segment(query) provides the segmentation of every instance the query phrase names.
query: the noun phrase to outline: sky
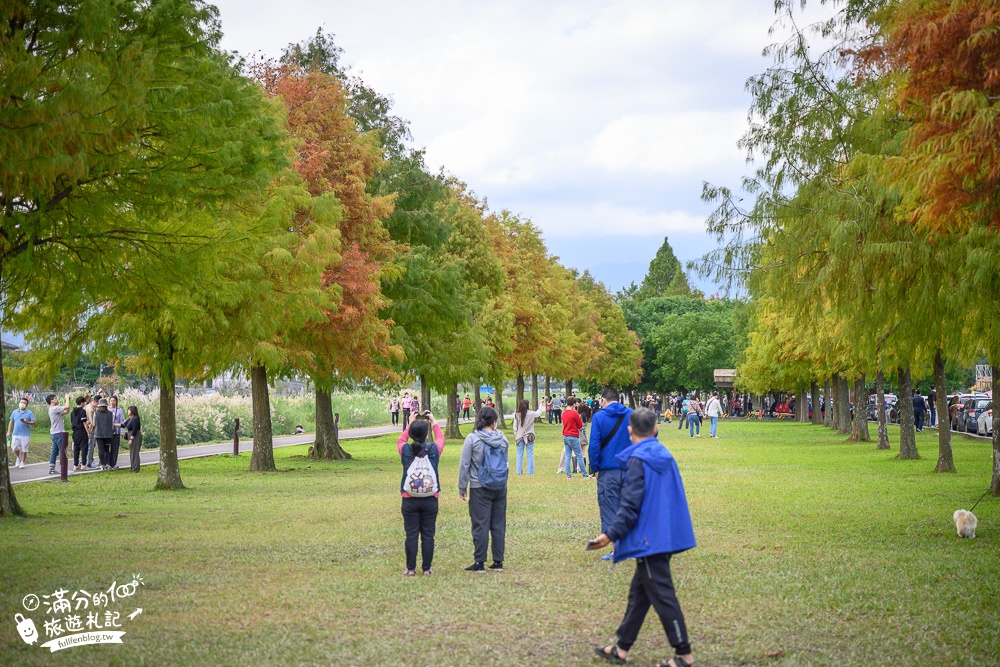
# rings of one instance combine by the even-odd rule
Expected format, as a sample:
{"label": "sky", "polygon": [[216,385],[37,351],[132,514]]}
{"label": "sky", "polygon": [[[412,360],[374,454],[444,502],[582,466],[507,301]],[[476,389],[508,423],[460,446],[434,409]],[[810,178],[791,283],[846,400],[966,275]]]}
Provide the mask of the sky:
{"label": "sky", "polygon": [[[364,3],[321,0],[217,0],[224,35],[221,47],[245,55],[277,56],[288,43],[306,40],[322,27],[344,51],[343,61],[377,91],[392,98],[395,114],[409,121],[415,147],[425,147],[428,167],[454,174],[496,210],[507,209],[531,220],[541,229],[550,251],[569,267],[588,269],[613,291],[641,279],[666,235],[681,262],[697,259],[717,245],[704,226],[713,205],[700,200],[703,183],[735,187],[752,168],[736,144],[746,128],[750,99],[744,88],[747,79],[768,67],[762,49],[787,35],[787,31],[768,32],[775,23],[774,0],[548,0],[488,2],[474,0],[370,1]],[[710,282],[690,276],[708,294],[717,290]]]}

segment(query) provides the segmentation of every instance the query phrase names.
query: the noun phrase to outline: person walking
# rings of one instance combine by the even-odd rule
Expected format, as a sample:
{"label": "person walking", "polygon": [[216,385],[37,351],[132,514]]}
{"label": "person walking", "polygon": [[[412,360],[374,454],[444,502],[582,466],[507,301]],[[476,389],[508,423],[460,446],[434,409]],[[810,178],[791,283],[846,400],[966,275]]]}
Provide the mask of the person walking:
{"label": "person walking", "polygon": [[111,396],[109,404],[109,411],[112,415],[113,427],[113,432],[109,464],[112,470],[118,470],[118,459],[121,443],[121,439],[125,432],[123,425],[125,421],[125,415],[123,410],[119,407],[117,396]]}
{"label": "person walking", "polygon": [[29,401],[23,397],[19,402],[18,406],[12,413],[7,426],[7,437],[10,442],[15,458],[14,467],[23,468],[30,444],[30,427],[36,424],[36,419],[32,411],[28,409]]}
{"label": "person walking", "polygon": [[[429,412],[421,418],[417,416],[397,441],[397,449],[401,459],[403,474],[401,485],[402,507],[405,537],[404,547],[406,563],[403,575],[415,576],[418,539],[421,547],[421,566],[424,575],[433,575],[432,567],[436,521],[438,515],[440,490],[438,466],[445,442],[443,430]],[[427,437],[433,427],[434,440],[428,444]]]}
{"label": "person walking", "polygon": [[571,479],[573,470],[573,456],[575,455],[583,476],[586,480],[591,478],[586,469],[586,462],[584,458],[580,442],[580,431],[583,427],[582,419],[575,408],[577,399],[571,396],[567,401],[567,405],[561,416],[561,420],[564,443],[565,469],[567,479]]}
{"label": "person walking", "polygon": [[63,443],[63,439],[65,432],[64,415],[70,411],[71,407],[70,393],[65,395],[65,405],[58,404],[58,400],[56,394],[49,394],[45,400],[49,406],[48,411],[50,422],[50,436],[52,443],[52,449],[50,454],[49,467],[49,474],[55,474],[56,459],[60,452]]}
{"label": "person walking", "polygon": [[391,425],[399,425],[400,402],[399,397],[395,396],[390,399],[389,404],[389,410],[391,418]]}
{"label": "person walking", "polygon": [[462,404],[463,412],[463,418],[468,419],[470,418],[470,414],[472,403],[471,397],[467,394]]}
{"label": "person walking", "polygon": [[128,417],[123,425],[126,434],[129,450],[130,468],[133,473],[140,473],[141,460],[140,456],[141,452],[142,442],[141,422],[138,413],[137,406],[132,405],[128,409]]}
{"label": "person walking", "polygon": [[913,404],[915,428],[917,432],[922,432],[924,420],[924,416],[926,411],[926,403],[924,397],[917,391],[915,391],[912,400]]}
{"label": "person walking", "polygon": [[86,411],[84,407],[87,399],[83,396],[79,396],[75,402],[76,406],[72,411],[70,416],[71,424],[71,434],[73,446],[74,471],[80,471],[85,469],[88,446],[88,433],[86,427]]}
{"label": "person walking", "polygon": [[936,387],[932,384],[927,398],[929,406],[929,426],[932,427],[936,426],[937,422],[936,415]]}
{"label": "person walking", "polygon": [[107,399],[101,398],[95,413],[94,426],[94,433],[95,439],[98,449],[99,459],[102,470],[110,470],[110,463],[111,445],[113,440],[114,430],[112,414],[108,409],[108,403]]}
{"label": "person walking", "polygon": [[403,417],[402,425],[404,428],[408,426],[410,419],[411,411],[413,402],[408,393],[406,392],[401,402]]}
{"label": "person walking", "polygon": [[94,435],[94,420],[97,406],[97,402],[92,395],[86,393],[85,398],[86,402],[84,407],[86,414],[87,420],[85,425],[87,430],[88,438],[88,442],[87,457],[85,469],[92,470],[97,469],[93,462],[96,450],[96,441]]}
{"label": "person walking", "polygon": [[506,527],[507,477],[507,461],[509,444],[502,432],[496,430],[498,415],[495,409],[487,406],[482,408],[477,415],[473,431],[465,438],[459,466],[458,490],[461,500],[468,501],[474,547],[474,563],[465,570],[479,573],[487,571],[485,564],[488,546],[492,547],[493,564],[487,569],[494,571],[503,571]]}
{"label": "person walking", "polygon": [[619,511],[609,529],[589,543],[588,548],[599,549],[615,543],[614,562],[634,558],[636,562],[625,613],[617,632],[617,644],[595,647],[594,651],[600,657],[616,664],[624,664],[651,605],[659,617],[675,656],[657,663],[655,667],[690,667],[694,661],[684,616],[677,598],[670,567],[672,556],[696,547],[691,516],[678,466],[668,449],[657,440],[656,416],[650,410],[640,409],[631,414],[628,428],[631,445],[616,457],[627,473]]}
{"label": "person walking", "polygon": [[687,402],[687,417],[690,435],[692,437],[701,437],[700,433],[701,417],[703,413],[700,401],[696,393],[692,392]]}
{"label": "person walking", "polygon": [[[590,472],[597,478],[597,497],[602,533],[609,529],[618,511],[623,483],[623,469],[616,457],[630,445],[627,427],[632,410],[624,406],[619,400],[619,393],[615,388],[608,386],[602,391],[599,403],[601,410],[595,414],[591,425],[588,451]],[[610,560],[612,555],[607,555],[602,560]]]}
{"label": "person walking", "polygon": [[565,403],[564,397],[560,396],[555,396],[553,399],[553,415],[555,423],[560,424],[562,423],[562,414]]}
{"label": "person walking", "polygon": [[678,430],[680,430],[687,426],[687,421],[689,404],[683,393],[678,395],[677,402],[677,410],[680,417],[678,426]]}
{"label": "person walking", "polygon": [[705,408],[705,413],[708,417],[710,421],[710,438],[717,438],[717,429],[718,423],[723,411],[720,400],[718,391],[714,391]]}
{"label": "person walking", "polygon": [[528,400],[521,400],[513,420],[513,427],[515,432],[516,452],[516,473],[521,476],[525,455],[527,460],[527,475],[533,475],[534,469],[534,443],[535,439],[534,424],[535,420],[541,417],[545,410],[544,404],[536,411],[531,411]]}

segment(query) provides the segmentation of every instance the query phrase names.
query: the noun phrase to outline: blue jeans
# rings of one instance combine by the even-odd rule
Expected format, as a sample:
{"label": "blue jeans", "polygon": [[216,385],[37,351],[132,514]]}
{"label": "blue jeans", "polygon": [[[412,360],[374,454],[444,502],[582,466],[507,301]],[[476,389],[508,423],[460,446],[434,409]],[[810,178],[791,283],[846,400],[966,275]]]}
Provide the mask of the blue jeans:
{"label": "blue jeans", "polygon": [[597,482],[597,491],[602,533],[606,533],[613,524],[620,505],[621,490],[624,478],[623,471],[619,469],[599,470]]}
{"label": "blue jeans", "polygon": [[695,437],[694,436],[696,432],[700,434],[700,428],[701,420],[699,416],[694,414],[688,414],[687,418],[691,437]]}
{"label": "blue jeans", "polygon": [[710,436],[715,437],[717,433],[717,427],[719,419],[719,416],[713,416],[709,418],[710,420]]}
{"label": "blue jeans", "polygon": [[932,403],[930,410],[930,417],[929,426],[934,426],[937,424],[936,415],[936,409]]}
{"label": "blue jeans", "polygon": [[50,434],[52,444],[52,448],[49,461],[50,467],[54,467],[58,456],[59,456],[63,442],[63,433],[59,433],[57,434]]}
{"label": "blue jeans", "polygon": [[922,430],[924,422],[924,411],[918,411],[920,412],[915,411],[914,419],[915,423],[915,427],[918,431]]}
{"label": "blue jeans", "polygon": [[522,464],[525,452],[527,453],[527,474],[531,475],[534,471],[534,460],[533,453],[534,443],[523,439],[516,442],[516,470],[517,474],[522,474]]}
{"label": "blue jeans", "polygon": [[566,470],[568,478],[572,476],[572,454],[575,453],[582,469],[584,477],[589,477],[584,464],[584,458],[579,437],[568,436],[564,436],[564,444],[566,460]]}

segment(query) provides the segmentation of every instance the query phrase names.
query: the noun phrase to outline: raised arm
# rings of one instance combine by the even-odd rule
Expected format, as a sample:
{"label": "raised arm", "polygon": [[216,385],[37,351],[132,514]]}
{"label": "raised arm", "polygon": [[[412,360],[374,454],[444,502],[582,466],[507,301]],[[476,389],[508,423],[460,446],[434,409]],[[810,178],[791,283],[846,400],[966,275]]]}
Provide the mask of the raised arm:
{"label": "raised arm", "polygon": [[406,444],[409,438],[409,426],[407,426],[402,432],[397,442],[397,450],[400,455],[401,453],[402,447]]}

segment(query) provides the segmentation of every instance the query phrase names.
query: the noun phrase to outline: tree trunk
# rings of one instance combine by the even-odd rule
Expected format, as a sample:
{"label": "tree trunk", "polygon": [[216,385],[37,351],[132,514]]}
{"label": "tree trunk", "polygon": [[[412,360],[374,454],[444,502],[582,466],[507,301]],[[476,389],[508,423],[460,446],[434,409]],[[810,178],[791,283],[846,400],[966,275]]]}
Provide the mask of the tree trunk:
{"label": "tree trunk", "polygon": [[809,421],[809,411],[808,402],[809,400],[807,390],[804,386],[799,392],[797,399],[796,406],[798,413],[798,421],[805,423]]}
{"label": "tree trunk", "polygon": [[[956,472],[952,452],[950,428],[942,428],[938,427],[939,447],[939,455],[936,467],[934,472]],[[938,348],[935,355],[934,362],[934,374],[935,386],[946,387],[945,366],[942,350]],[[946,397],[947,391],[936,392]],[[940,399],[937,404],[940,405]]]}
{"label": "tree trunk", "polygon": [[547,398],[551,397],[551,383],[550,377],[547,373],[545,376],[544,393],[545,397]]}
{"label": "tree trunk", "polygon": [[159,377],[160,399],[160,426],[159,469],[155,489],[177,489],[184,488],[180,475],[177,454],[176,425],[176,411],[174,361],[175,352],[173,338],[168,338],[160,341],[158,354],[162,371]]}
{"label": "tree trunk", "polygon": [[573,395],[573,379],[566,379],[566,396],[567,398]]}
{"label": "tree trunk", "polygon": [[320,390],[317,385],[316,394],[316,430],[315,449],[317,458],[344,460],[352,459],[351,455],[340,446],[338,430],[335,424],[332,406],[332,398],[330,390]]}
{"label": "tree trunk", "polygon": [[506,424],[504,415],[503,400],[503,381],[501,379],[495,383],[495,405],[498,416],[497,428],[502,429],[506,429]]}
{"label": "tree trunk", "polygon": [[259,364],[253,366],[251,370],[251,384],[253,431],[253,447],[249,467],[249,471],[276,471],[273,454],[273,433],[270,409],[267,370],[265,366]]}
{"label": "tree trunk", "polygon": [[823,424],[828,427],[832,427],[833,423],[832,413],[833,411],[832,391],[831,380],[827,378],[824,385],[824,403]]}
{"label": "tree trunk", "polygon": [[524,377],[523,373],[518,373],[516,381],[516,397],[515,412],[520,404],[523,399],[524,401],[525,391],[525,384]]}
{"label": "tree trunk", "polygon": [[477,378],[474,389],[474,409],[476,415],[482,409],[482,399],[480,387],[482,382]]}
{"label": "tree trunk", "polygon": [[819,384],[813,380],[811,383],[810,390],[812,406],[812,414],[811,423],[814,425],[822,425],[822,415],[820,409],[820,391]]}
{"label": "tree trunk", "polygon": [[[25,516],[26,514],[17,501],[11,481],[9,463],[6,444],[5,443],[0,459],[0,517],[13,516]],[[5,419],[8,415],[6,401],[6,389],[3,371],[2,358],[2,352],[0,352],[0,413]]]}
{"label": "tree trunk", "polygon": [[897,369],[899,392],[898,406],[900,426],[900,441],[898,459],[919,459],[915,441],[914,413],[912,407],[912,390],[909,367]]}
{"label": "tree trunk", "polygon": [[850,387],[847,378],[843,376],[838,376],[838,381],[840,385],[838,393],[841,398],[841,404],[838,412],[839,422],[838,432],[842,434],[849,435],[852,429],[851,402]]}
{"label": "tree trunk", "polygon": [[854,389],[854,402],[855,406],[854,415],[851,431],[851,441],[858,442],[871,442],[870,434],[868,424],[866,411],[867,403],[867,393],[865,377],[863,374],[855,380]]}
{"label": "tree trunk", "polygon": [[832,389],[831,401],[832,415],[832,423],[831,425],[834,430],[839,431],[841,423],[840,414],[842,411],[844,399],[843,400],[840,378],[839,374],[834,374],[831,379]]}
{"label": "tree trunk", "polygon": [[537,374],[532,374],[531,397],[532,406],[532,410],[537,411],[539,403],[538,380]]}
{"label": "tree trunk", "polygon": [[882,450],[890,450],[890,445],[887,430],[887,416],[885,408],[884,373],[880,369],[876,375],[876,406],[878,429],[878,440],[877,449]]}
{"label": "tree trunk", "polygon": [[[431,410],[431,392],[425,376],[422,373],[419,377],[420,383],[420,411]],[[445,406],[450,410],[452,406]],[[411,415],[411,419],[415,417],[417,415]]]}
{"label": "tree trunk", "polygon": [[629,408],[634,410],[636,408],[635,391],[630,389],[628,393]]}
{"label": "tree trunk", "polygon": [[452,390],[448,395],[448,404],[450,408],[447,412],[447,417],[445,433],[446,438],[451,439],[463,439],[459,426],[458,419],[458,414],[455,409],[458,398],[458,393],[457,384],[452,386]]}

